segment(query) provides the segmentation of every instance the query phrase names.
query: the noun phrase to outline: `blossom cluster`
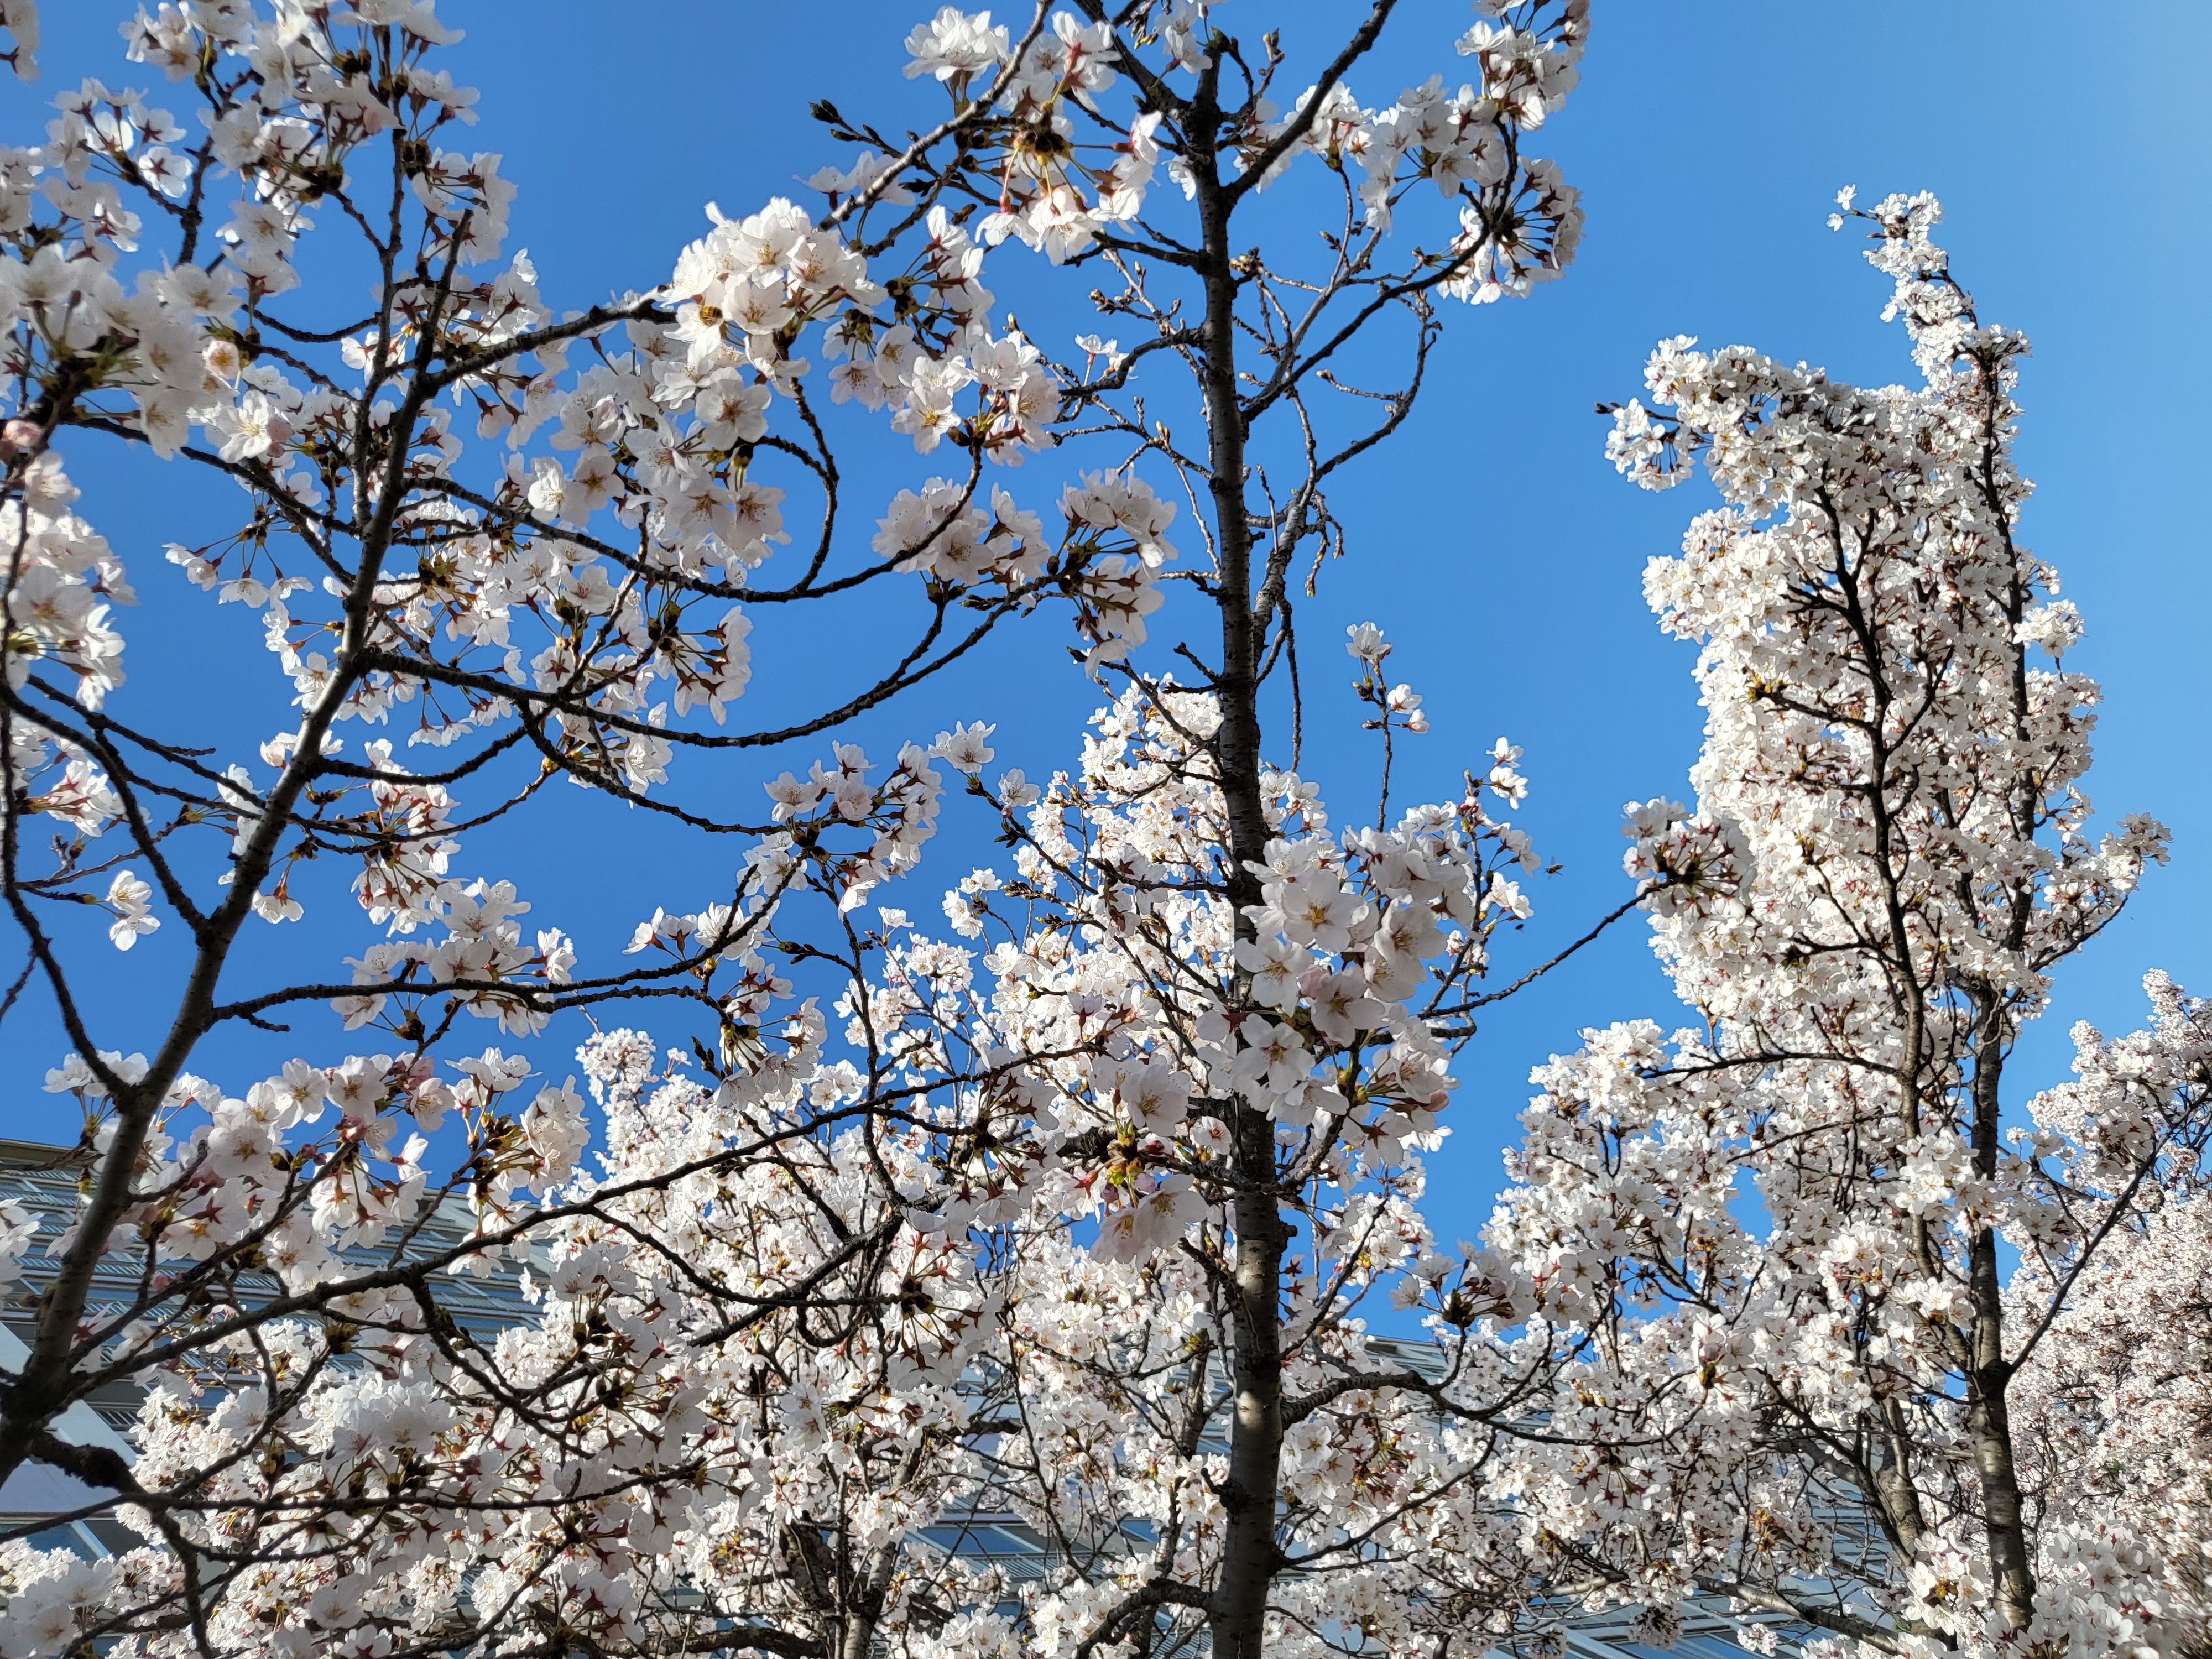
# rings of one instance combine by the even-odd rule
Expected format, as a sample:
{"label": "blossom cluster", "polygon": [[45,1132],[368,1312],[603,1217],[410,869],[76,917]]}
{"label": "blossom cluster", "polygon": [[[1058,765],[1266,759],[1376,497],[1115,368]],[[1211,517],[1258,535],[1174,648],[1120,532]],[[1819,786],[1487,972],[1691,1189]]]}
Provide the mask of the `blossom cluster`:
{"label": "blossom cluster", "polygon": [[1380,110],[1363,107],[1340,82],[1326,91],[1312,88],[1297,101],[1296,114],[1262,125],[1254,147],[1273,150],[1288,138],[1273,166],[1279,169],[1301,150],[1316,151],[1337,168],[1358,167],[1358,195],[1370,225],[1389,228],[1398,204],[1419,181],[1427,180],[1447,199],[1462,198],[1458,231],[1449,249],[1456,270],[1442,291],[1478,303],[1520,295],[1561,276],[1577,252],[1584,221],[1578,194],[1549,161],[1521,156],[1521,137],[1540,127],[1576,87],[1589,29],[1588,0],[1562,0],[1559,7],[1525,8],[1525,15],[1479,21],[1457,42],[1459,53],[1474,59],[1480,77],[1451,92],[1438,74]]}

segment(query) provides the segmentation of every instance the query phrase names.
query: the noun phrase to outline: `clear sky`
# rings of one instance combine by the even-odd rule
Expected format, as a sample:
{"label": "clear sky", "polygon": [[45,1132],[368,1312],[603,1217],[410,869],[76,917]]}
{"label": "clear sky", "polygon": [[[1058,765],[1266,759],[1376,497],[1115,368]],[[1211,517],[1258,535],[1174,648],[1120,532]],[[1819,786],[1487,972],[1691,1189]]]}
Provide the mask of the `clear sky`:
{"label": "clear sky", "polygon": [[[1650,497],[1613,477],[1593,402],[1634,394],[1652,341],[1678,332],[1823,363],[1841,378],[1889,380],[1911,373],[1899,334],[1877,320],[1886,286],[1823,222],[1837,187],[1938,191],[1955,268],[1990,319],[2032,334],[2021,456],[2039,486],[2026,539],[2059,567],[2089,630],[2069,664],[2101,678],[2107,693],[2091,792],[2106,817],[2148,811],[2175,830],[2175,856],[2125,918],[2068,970],[2014,1076],[2056,1080],[2077,1017],[2120,1030],[2138,1019],[2146,967],[2212,988],[2212,795],[2204,729],[2208,581],[2200,460],[2212,151],[2202,77],[2212,48],[2212,4],[2158,0],[2103,14],[2033,1],[1599,0],[1580,90],[1539,137],[1585,195],[1589,234],[1570,276],[1526,301],[1445,313],[1449,331],[1425,403],[1402,440],[1336,492],[1357,542],[1302,620],[1301,636],[1333,641],[1346,622],[1374,618],[1399,642],[1391,671],[1425,694],[1433,730],[1401,753],[1400,800],[1454,795],[1460,770],[1502,732],[1522,745],[1534,791],[1523,822],[1565,873],[1537,885],[1528,952],[1544,955],[1621,896],[1620,804],[1684,789],[1699,730],[1689,647],[1662,639],[1639,595],[1644,561],[1672,549],[1702,489]],[[927,89],[901,79],[902,37],[934,0],[443,0],[440,15],[469,35],[446,61],[483,96],[468,145],[501,152],[521,190],[508,246],[527,246],[556,305],[661,282],[710,199],[741,213],[841,154],[805,116],[817,96],[897,128],[927,118]],[[152,466],[100,459],[66,446],[88,515],[128,562],[145,603],[124,618],[132,675],[117,708],[201,708],[222,728],[233,698],[270,674],[248,620],[187,599],[161,544],[206,536],[175,520],[207,507]],[[1484,1217],[1531,1066],[1592,1024],[1676,1012],[1634,925],[1497,1015],[1463,1057],[1454,1139],[1435,1160],[1430,1210],[1441,1234],[1470,1236]],[[696,851],[606,813],[580,813],[574,831],[505,849],[542,904],[603,963],[653,904],[695,908],[680,860]],[[985,670],[937,684],[871,726],[871,744],[978,716],[1000,721],[999,760],[1038,775],[1071,763],[1095,691],[1066,664],[1056,623]],[[0,88],[0,142],[33,142],[54,91],[84,76],[165,90],[121,58],[108,0],[46,0],[42,82]],[[1325,642],[1309,686],[1308,759],[1346,824],[1373,793],[1346,660]],[[74,1126],[37,1081],[64,1048],[47,1010],[30,1006],[0,1027],[0,1133],[70,1136]],[[1453,78],[1463,4],[1407,0],[1376,62],[1352,80],[1370,105],[1437,69]],[[1232,0],[1219,20],[1241,33],[1277,25],[1300,68],[1357,15],[1349,0]],[[152,1048],[153,991],[173,942],[156,936],[109,974],[112,1047]],[[866,650],[870,622],[765,661],[753,695],[773,704],[823,655]],[[903,902],[921,919],[964,867],[977,826],[954,817]],[[860,477],[885,493],[931,471],[892,441]],[[992,286],[1018,298],[1030,256],[1012,246],[993,258]],[[241,1049],[203,1067],[241,1089],[268,1060]],[[300,1048],[325,1060],[342,1052],[335,1027],[302,1024]],[[1058,489],[1059,465],[1043,455],[1019,481],[1039,501]],[[729,787],[757,801],[755,769],[736,761]]]}

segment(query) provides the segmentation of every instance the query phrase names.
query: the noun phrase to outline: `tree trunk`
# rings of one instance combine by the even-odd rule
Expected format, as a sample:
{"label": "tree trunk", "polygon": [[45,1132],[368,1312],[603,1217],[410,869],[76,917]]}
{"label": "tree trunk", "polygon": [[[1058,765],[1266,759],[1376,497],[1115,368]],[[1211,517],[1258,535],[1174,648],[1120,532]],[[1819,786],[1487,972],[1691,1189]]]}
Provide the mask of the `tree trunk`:
{"label": "tree trunk", "polygon": [[[1229,826],[1227,885],[1237,939],[1256,937],[1245,908],[1260,902],[1259,882],[1247,866],[1263,859],[1268,833],[1259,784],[1258,641],[1252,611],[1252,539],[1245,499],[1246,434],[1237,383],[1234,309],[1239,287],[1230,243],[1231,199],[1220,180],[1211,140],[1218,120],[1216,58],[1191,106],[1192,155],[1201,223],[1205,311],[1201,349],[1219,574],[1222,662],[1215,689],[1221,716],[1214,751]],[[1214,1659],[1260,1659],[1269,1590],[1279,1561],[1275,1514],[1283,1435],[1278,1285],[1291,1232],[1276,1199],[1273,1125],[1264,1111],[1239,1097],[1232,1106],[1235,1248],[1230,1358],[1236,1398],[1224,1503],[1228,1516],[1218,1577],[1206,1611]]]}
{"label": "tree trunk", "polygon": [[[1972,1362],[1966,1371],[1967,1427],[1982,1493],[1990,1570],[1999,1612],[2009,1629],[2021,1630],[2033,1621],[2036,1589],[2006,1395],[2013,1370],[2004,1353],[2004,1303],[1995,1232],[1982,1224],[1968,1244],[1969,1285],[1973,1310]],[[1996,1176],[2000,1138],[2000,1082],[2008,1031],[2002,1001],[1993,990],[1978,998],[1973,1080],[1972,1141],[1976,1170],[1985,1181]],[[2025,915],[2020,914],[2013,932],[2024,933]]]}

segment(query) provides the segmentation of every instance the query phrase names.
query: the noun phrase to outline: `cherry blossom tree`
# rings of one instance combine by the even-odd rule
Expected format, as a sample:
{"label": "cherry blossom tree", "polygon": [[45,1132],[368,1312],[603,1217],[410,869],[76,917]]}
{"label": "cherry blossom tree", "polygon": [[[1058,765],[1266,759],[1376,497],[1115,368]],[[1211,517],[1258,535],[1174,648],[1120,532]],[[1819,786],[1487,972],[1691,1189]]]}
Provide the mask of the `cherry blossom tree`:
{"label": "cherry blossom tree", "polygon": [[2200,1498],[2183,1395],[2151,1405],[2193,1332],[2165,1334],[2166,1309],[2188,1305],[2203,1148],[2212,1112],[2209,1010],[2154,975],[2152,1024],[2117,1043],[2077,1030],[2076,1078],[2021,1105],[2005,1072],[2020,1030],[2047,1006],[2052,971],[2106,927],[2166,846],[2165,830],[2139,817],[2093,842],[2083,787],[2099,689],[2062,661],[2082,627],[2052,568],[2018,540],[2029,488],[2013,462],[2022,337],[1981,321],[1930,235],[1940,214],[1927,196],[1856,209],[1848,191],[1832,223],[1866,225],[1922,382],[1868,391],[1745,350],[1662,343],[1645,376],[1656,408],[1619,407],[1609,451],[1624,472],[1651,489],[1680,483],[1699,457],[1725,504],[1693,520],[1679,556],[1651,562],[1645,591],[1668,631],[1702,643],[1697,673],[1708,720],[1692,808],[1659,799],[1633,809],[1628,871],[1645,886],[1656,953],[1697,1021],[1669,1036],[1647,1021],[1596,1030],[1546,1068],[1489,1241],[1539,1285],[1538,1306],[1582,1335],[1550,1419],[1579,1449],[1536,1455],[1529,1514],[1661,1619],[1689,1594],[1716,1591],[1877,1652],[2152,1653],[2202,1638]]}
{"label": "cherry blossom tree", "polygon": [[[1437,1249],[1415,1206],[1496,933],[1527,918],[1517,751],[1501,739],[1457,801],[1389,816],[1393,745],[1425,724],[1375,623],[1346,635],[1383,760],[1376,824],[1338,836],[1300,762],[1295,611],[1352,536],[1329,507],[1331,481],[1410,418],[1449,302],[1517,298],[1563,272],[1581,232],[1575,191],[1523,145],[1575,86],[1586,0],[1485,0],[1456,47],[1467,67],[1370,108],[1349,84],[1398,9],[1374,0],[1296,94],[1274,33],[1229,34],[1187,0],[935,15],[907,39],[908,72],[944,104],[907,142],[819,105],[848,163],[707,233],[607,302],[560,310],[507,238],[513,192],[495,153],[445,148],[478,111],[435,58],[453,36],[427,1],[169,0],[125,26],[130,61],[166,78],[185,117],[91,80],[60,97],[45,143],[0,154],[7,364],[3,895],[36,981],[75,1044],[46,1080],[84,1103],[92,1170],[0,1405],[0,1474],[36,1460],[114,1492],[144,1547],[100,1563],[0,1544],[8,1659],[118,1643],[143,1653],[508,1653],[1152,1651],[1199,1632],[1224,1656],[1510,1634],[1560,1552],[1520,1525],[1509,1439],[1538,1435],[1555,1354],[1535,1288],[1500,1256]],[[173,544],[163,597],[258,612],[276,674],[258,743],[233,755],[179,705],[133,702],[119,614],[137,596],[64,462],[96,442],[137,447],[244,491],[243,523]],[[1036,785],[995,759],[982,720],[872,761],[850,729],[1026,617],[1064,607],[1108,699],[1078,769]],[[471,850],[552,814],[574,785],[696,834],[696,906],[641,921],[623,960],[596,963]],[[744,724],[754,639],[826,637],[844,605],[895,606],[914,633],[799,716]],[[1011,852],[945,897],[949,943],[889,904],[946,811],[949,774]],[[1075,356],[992,321],[986,257],[1012,238],[1068,289]],[[1054,1541],[1045,1577],[1018,1587],[927,1545],[932,1522],[994,1504]],[[98,989],[100,955],[182,934],[189,946],[152,1034],[120,1033]],[[358,906],[372,934],[354,956],[261,980],[246,929],[313,929]],[[857,442],[931,457],[856,548],[839,447]],[[70,1405],[124,1380],[149,1389],[135,1463],[54,1431]],[[472,1334],[442,1295],[456,1274],[521,1275],[537,1317]],[[1437,1363],[1411,1366],[1369,1345],[1359,1310],[1377,1293],[1428,1320]],[[1328,230],[1279,252],[1253,224],[1264,190],[1299,190]],[[212,1044],[283,1036],[242,1094],[198,1073]],[[1054,499],[1018,493],[1006,468],[1073,446]],[[30,72],[36,12],[8,0],[17,72]],[[1179,680],[1146,641],[1156,617],[1181,630]],[[688,1049],[611,1022],[641,1002]],[[574,1075],[544,1051],[589,1014]],[[92,1293],[118,1259],[134,1275],[120,1306]],[[1395,381],[1354,384],[1395,343]]]}

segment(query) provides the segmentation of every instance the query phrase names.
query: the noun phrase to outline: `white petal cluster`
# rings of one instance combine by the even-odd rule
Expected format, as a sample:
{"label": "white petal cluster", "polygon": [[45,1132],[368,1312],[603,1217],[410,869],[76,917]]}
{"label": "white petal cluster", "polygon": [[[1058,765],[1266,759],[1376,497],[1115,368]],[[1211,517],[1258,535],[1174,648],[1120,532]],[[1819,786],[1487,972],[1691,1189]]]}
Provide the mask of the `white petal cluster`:
{"label": "white petal cluster", "polygon": [[1522,295],[1562,275],[1577,252],[1584,222],[1578,193],[1548,161],[1521,155],[1521,144],[1573,90],[1589,33],[1588,0],[1561,0],[1561,4],[1517,8],[1508,21],[1478,22],[1458,43],[1459,52],[1475,60],[1481,77],[1451,92],[1440,74],[1401,94],[1395,104],[1378,109],[1364,108],[1342,83],[1301,94],[1291,115],[1261,125],[1249,149],[1255,158],[1290,137],[1293,142],[1269,163],[1270,179],[1301,152],[1311,151],[1353,178],[1369,223],[1389,227],[1401,202],[1424,179],[1460,206],[1459,228],[1449,248],[1454,272],[1441,291],[1475,304]]}
{"label": "white petal cluster", "polygon": [[[119,560],[91,526],[66,509],[78,494],[62,470],[59,458],[48,452],[24,470],[21,498],[0,504],[0,532],[10,550],[21,547],[21,571],[7,599],[7,633],[0,644],[0,659],[11,688],[20,690],[36,665],[51,664],[72,677],[77,702],[89,709],[100,709],[109,693],[124,681],[123,638],[109,621],[114,605],[137,603]],[[37,434],[20,434],[27,444]]]}

